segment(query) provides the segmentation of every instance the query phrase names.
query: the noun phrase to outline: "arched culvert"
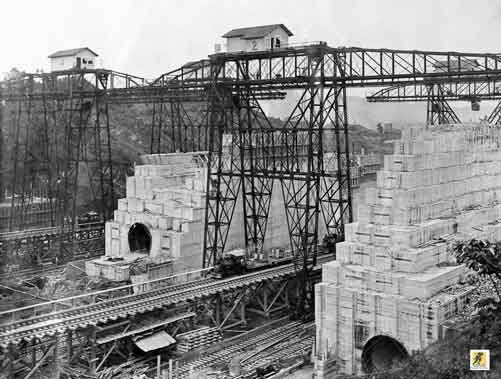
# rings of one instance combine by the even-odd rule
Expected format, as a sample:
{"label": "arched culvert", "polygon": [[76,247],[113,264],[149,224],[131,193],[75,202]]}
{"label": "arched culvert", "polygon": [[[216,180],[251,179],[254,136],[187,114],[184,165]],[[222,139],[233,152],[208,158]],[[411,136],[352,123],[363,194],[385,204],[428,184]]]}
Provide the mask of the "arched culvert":
{"label": "arched culvert", "polygon": [[397,363],[403,361],[408,357],[408,353],[403,345],[393,338],[384,335],[380,335],[372,338],[365,344],[362,353],[362,368],[365,373],[369,373],[388,370]]}
{"label": "arched culvert", "polygon": [[128,234],[129,250],[133,252],[149,253],[151,249],[152,239],[151,235],[148,229],[144,224],[140,223],[134,223],[129,230]]}

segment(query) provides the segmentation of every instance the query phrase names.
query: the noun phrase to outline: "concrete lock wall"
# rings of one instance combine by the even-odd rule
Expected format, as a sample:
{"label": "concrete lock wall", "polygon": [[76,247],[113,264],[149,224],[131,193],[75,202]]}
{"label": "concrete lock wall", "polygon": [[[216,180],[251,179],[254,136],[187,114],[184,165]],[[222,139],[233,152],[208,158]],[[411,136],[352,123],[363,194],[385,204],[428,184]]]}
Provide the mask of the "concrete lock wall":
{"label": "concrete lock wall", "polygon": [[[316,374],[321,378],[335,377],[337,373],[361,373],[369,369],[368,354],[362,355],[369,341],[376,336],[388,336],[397,341],[408,353],[422,349],[440,337],[442,323],[463,308],[472,289],[466,285],[454,286],[465,273],[465,268],[457,264],[450,250],[451,243],[456,239],[484,238],[494,241],[501,240],[501,224],[497,221],[501,216],[501,172],[500,129],[482,124],[463,124],[447,126],[438,126],[428,129],[423,126],[414,126],[404,129],[401,140],[394,142],[394,154],[385,156],[383,169],[377,173],[377,187],[368,189],[365,196],[366,206],[359,206],[357,221],[346,226],[346,241],[337,244],[337,261],[323,265],[322,282],[316,285],[316,317],[317,339]],[[389,354],[390,348],[381,348]]]}
{"label": "concrete lock wall", "polygon": [[[105,257],[86,263],[86,270],[89,275],[99,275],[114,280],[128,280],[128,274],[124,274],[135,259],[147,257],[153,264],[172,262],[174,272],[194,270],[201,267],[201,253],[203,245],[203,225],[206,197],[205,191],[207,170],[205,153],[176,153],[170,154],[145,155],[141,157],[142,164],[136,166],[134,176],[126,178],[126,198],[118,200],[118,208],[114,213],[114,218],[105,224]],[[144,225],[151,236],[151,248],[147,251],[130,251],[129,234],[132,225],[137,223]]]}
{"label": "concrete lock wall", "polygon": [[[91,275],[104,276],[113,280],[128,280],[127,269],[134,260],[147,257],[152,263],[158,264],[172,261],[174,273],[202,268],[202,259],[206,198],[207,160],[206,153],[190,153],[158,154],[141,156],[142,164],[136,165],[134,175],[126,179],[126,198],[118,199],[118,207],[114,212],[114,218],[105,224],[105,256],[87,263],[87,273]],[[276,180],[273,186],[264,249],[268,250],[279,247],[288,249],[290,242],[280,181]],[[243,219],[243,202],[241,192],[237,199],[225,249],[227,251],[245,247]],[[152,247],[147,251],[132,251],[129,240],[131,228],[135,223],[145,227]],[[319,235],[320,241],[326,230],[321,214],[319,220]]]}

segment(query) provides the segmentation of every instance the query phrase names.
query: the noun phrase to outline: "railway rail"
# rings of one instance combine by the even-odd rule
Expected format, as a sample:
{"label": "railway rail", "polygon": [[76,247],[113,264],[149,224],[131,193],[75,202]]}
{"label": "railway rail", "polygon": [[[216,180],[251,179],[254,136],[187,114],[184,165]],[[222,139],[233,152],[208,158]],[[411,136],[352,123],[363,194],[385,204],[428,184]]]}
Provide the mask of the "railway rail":
{"label": "railway rail", "polygon": [[[191,352],[177,359],[172,361],[172,373],[163,376],[175,379],[185,379],[190,377],[190,373],[200,370],[216,371],[223,376],[228,375],[228,365],[233,358],[240,356],[242,365],[242,374],[237,378],[242,379],[251,379],[257,377],[255,367],[260,367],[270,364],[276,364],[285,359],[298,359],[302,352],[310,351],[314,340],[312,330],[314,323],[303,324],[297,321],[290,321],[285,317],[256,328],[245,333],[231,338],[205,349],[197,354]],[[113,379],[130,378],[143,373],[150,377],[155,377],[157,370],[155,357],[143,359],[135,359],[119,365],[109,367],[99,374],[99,378]],[[169,363],[163,363],[160,368],[165,371],[169,369]]]}
{"label": "railway rail", "polygon": [[297,357],[304,351],[310,351],[314,338],[313,334],[308,334],[313,327],[313,323],[304,324],[299,322],[288,322],[255,335],[247,339],[234,338],[232,343],[220,349],[201,356],[197,359],[186,362],[182,362],[178,370],[174,374],[174,379],[184,379],[190,377],[190,372],[202,369],[206,369],[212,366],[217,367],[222,365],[226,366],[222,371],[226,371],[228,365],[233,358],[240,356],[242,374],[237,378],[244,379],[257,378],[255,368],[277,363],[283,359],[288,359],[292,357]]}
{"label": "railway rail", "polygon": [[67,329],[73,330],[107,322],[120,317],[125,317],[147,312],[167,306],[212,295],[232,289],[239,288],[262,281],[294,274],[294,265],[285,265],[240,276],[219,280],[208,280],[188,282],[183,284],[159,288],[138,294],[108,300],[85,306],[80,306],[22,320],[12,322],[0,326],[0,346],[5,347],[12,343],[14,344],[35,337],[41,338],[65,332]]}
{"label": "railway rail", "polygon": [[315,339],[313,333],[306,333],[305,329],[313,329],[313,324],[310,324],[304,327],[304,329],[299,332],[288,336],[272,346],[274,350],[267,349],[261,352],[245,363],[242,367],[243,374],[237,377],[239,379],[254,379],[259,377],[255,368],[262,368],[271,365],[275,366],[284,360],[298,360],[303,359],[305,355],[310,353]]}

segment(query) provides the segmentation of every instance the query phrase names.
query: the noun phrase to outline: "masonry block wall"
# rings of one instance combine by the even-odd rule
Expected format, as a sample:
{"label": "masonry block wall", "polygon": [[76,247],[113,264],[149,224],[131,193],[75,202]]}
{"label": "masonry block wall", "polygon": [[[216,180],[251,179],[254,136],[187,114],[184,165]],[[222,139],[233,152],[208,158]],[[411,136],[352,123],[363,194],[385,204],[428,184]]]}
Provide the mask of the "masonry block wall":
{"label": "masonry block wall", "polygon": [[431,127],[414,126],[404,129],[401,140],[394,142],[394,153],[384,157],[384,168],[377,173],[377,187],[368,189],[365,195],[366,206],[360,206],[357,222],[346,225],[346,240],[337,245],[337,260],[323,265],[322,282],[316,286],[317,374],[319,378],[335,377],[337,373],[361,373],[363,364],[362,357],[365,345],[375,336],[388,336],[401,343],[408,353],[422,349],[440,337],[442,323],[463,307],[471,288],[464,286],[454,286],[465,273],[464,267],[456,264],[450,249],[451,242],[457,239],[486,238],[492,241],[501,240],[501,157],[499,128],[481,124],[462,124]]}
{"label": "masonry block wall", "polygon": [[[86,270],[89,275],[106,277],[112,280],[129,280],[129,265],[137,258],[149,257],[156,264],[172,262],[172,271],[177,272],[192,270],[202,267],[207,176],[207,157],[205,152],[157,154],[141,156],[141,163],[135,167],[134,176],[128,177],[126,183],[126,197],[118,200],[118,207],[114,212],[114,218],[105,224],[105,256],[86,263]],[[274,180],[264,248],[267,252],[273,248],[290,248],[290,239],[280,181]],[[241,192],[236,201],[225,250],[239,249],[245,246],[243,222],[243,202]],[[151,248],[147,251],[131,251],[129,233],[133,224],[140,224],[146,228],[151,236]],[[326,170],[336,171],[335,154],[326,154],[324,165]],[[327,231],[323,217],[319,214],[319,243]],[[226,137],[224,154],[231,155],[231,140]]]}
{"label": "masonry block wall", "polygon": [[157,263],[170,259],[174,259],[176,271],[181,271],[200,268],[202,264],[200,255],[203,245],[203,221],[205,213],[205,193],[207,169],[205,153],[176,153],[172,154],[162,154],[148,155],[141,157],[144,164],[136,166],[134,176],[127,178],[126,198],[119,200],[118,208],[115,212],[113,221],[106,223],[106,251],[111,255],[126,255],[130,253],[128,241],[128,232],[132,224],[138,222],[147,226],[151,233],[152,241],[150,256]]}
{"label": "masonry block wall", "polygon": [[[202,152],[190,153],[157,154],[141,156],[141,164],[136,165],[134,175],[126,179],[126,197],[118,200],[118,207],[114,212],[114,218],[105,224],[105,257],[86,263],[87,274],[94,276],[103,276],[113,280],[129,280],[129,266],[133,260],[147,256],[155,263],[173,262],[172,271],[179,272],[202,268],[202,254],[203,250],[207,176],[207,155]],[[268,250],[275,247],[289,247],[289,238],[281,189],[279,181],[274,182],[267,231],[267,237],[264,248]],[[237,199],[225,251],[245,247],[243,223],[242,195]],[[135,223],[143,224],[151,235],[151,249],[147,252],[130,251],[129,232]]]}
{"label": "masonry block wall", "polygon": [[[290,248],[290,235],[288,229],[287,221],[281,184],[277,178],[273,183],[268,222],[266,232],[266,239],[264,243],[264,250],[269,250],[273,248]],[[243,214],[243,203],[241,195],[237,198],[232,225],[230,229],[226,250],[242,248],[244,243]],[[326,171],[335,172],[337,166],[336,156],[332,153],[326,153],[324,159],[324,167]],[[324,236],[327,232],[327,230],[323,216],[319,213],[318,224],[318,233],[319,243],[321,243]],[[303,169],[307,170],[306,163]]]}

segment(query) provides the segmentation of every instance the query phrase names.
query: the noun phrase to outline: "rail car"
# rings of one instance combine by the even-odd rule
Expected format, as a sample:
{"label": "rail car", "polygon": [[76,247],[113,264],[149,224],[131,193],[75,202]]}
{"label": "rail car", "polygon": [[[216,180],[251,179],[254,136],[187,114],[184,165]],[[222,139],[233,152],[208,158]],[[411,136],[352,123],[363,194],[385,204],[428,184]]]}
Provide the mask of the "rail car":
{"label": "rail car", "polygon": [[[284,253],[283,256],[271,258],[256,260],[249,259],[245,254],[244,250],[235,250],[227,253],[216,262],[214,269],[210,274],[212,278],[220,279],[238,275],[240,275],[287,264],[293,263],[293,257],[289,250]],[[335,260],[336,247],[336,243],[341,241],[341,237],[335,234],[329,234],[324,237],[321,244],[318,245],[317,253],[319,256],[332,254]]]}

